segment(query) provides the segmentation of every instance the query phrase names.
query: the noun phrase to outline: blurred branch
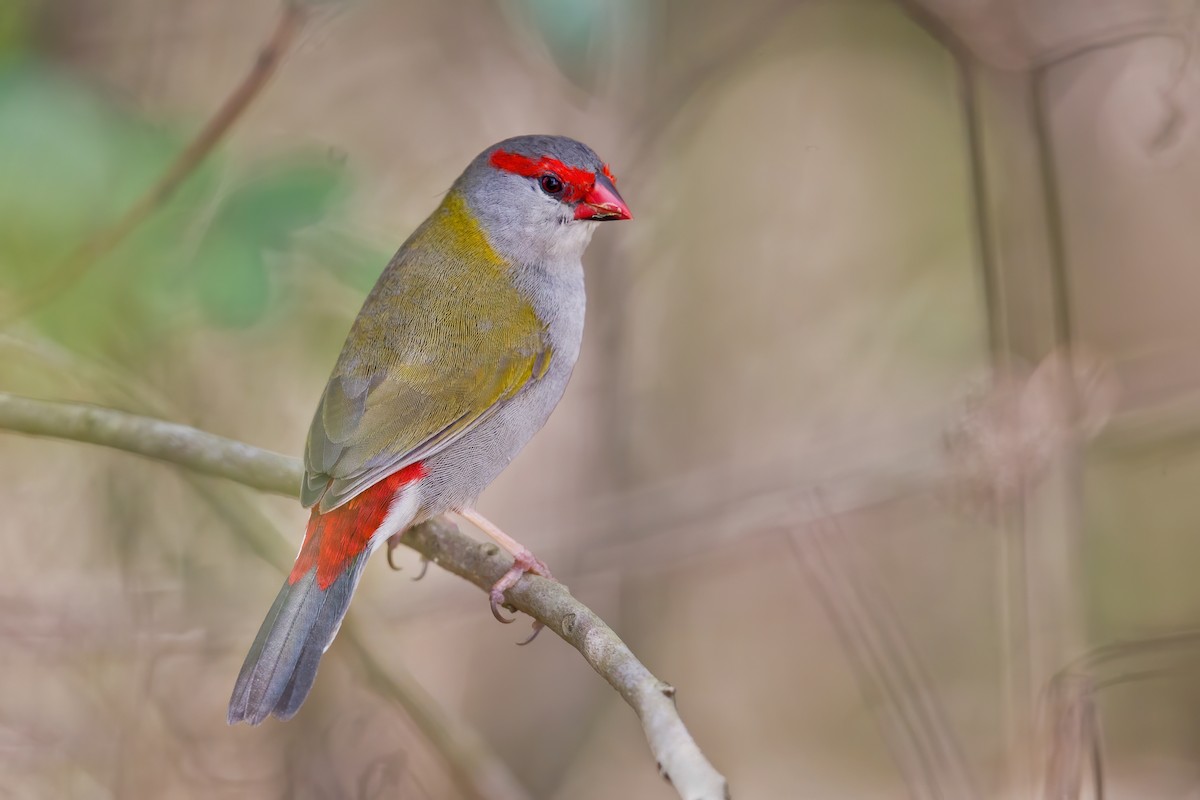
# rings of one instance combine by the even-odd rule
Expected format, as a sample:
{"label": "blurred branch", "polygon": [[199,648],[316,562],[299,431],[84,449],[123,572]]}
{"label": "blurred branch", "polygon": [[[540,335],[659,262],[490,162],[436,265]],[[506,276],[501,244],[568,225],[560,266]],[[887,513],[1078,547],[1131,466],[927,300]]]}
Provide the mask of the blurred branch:
{"label": "blurred branch", "polygon": [[1042,797],[1048,800],[1082,800],[1085,783],[1090,777],[1095,799],[1104,800],[1104,767],[1098,719],[1095,702],[1093,681],[1084,675],[1067,674],[1049,684],[1040,735],[1046,740],[1041,742],[1044,753]]}
{"label": "blurred branch", "polygon": [[645,110],[637,118],[637,142],[631,147],[632,156],[624,168],[631,174],[639,171],[646,160],[650,158],[664,131],[671,126],[685,124],[684,114],[688,112],[688,101],[717,77],[727,74],[729,65],[763,42],[778,31],[782,20],[797,9],[797,4],[791,0],[779,0],[766,8],[713,50],[669,86],[649,95]]}
{"label": "blurred branch", "polygon": [[1125,669],[1110,677],[1104,674],[1138,659],[1161,659],[1166,656],[1179,656],[1181,651],[1196,650],[1200,642],[1200,632],[1182,631],[1130,641],[1121,641],[1096,648],[1076,660],[1054,677],[1044,691],[1039,729],[1041,751],[1045,753],[1043,797],[1067,800],[1082,798],[1085,784],[1090,780],[1094,796],[1100,800],[1105,797],[1105,769],[1101,731],[1096,696],[1101,690],[1121,684],[1174,675],[1194,676],[1196,667],[1194,660],[1164,666],[1153,662],[1140,669]]}
{"label": "blurred branch", "polygon": [[1200,630],[1183,630],[1136,639],[1119,641],[1098,647],[1078,658],[1055,676],[1043,693],[1040,726],[1040,751],[1045,753],[1043,798],[1069,800],[1082,798],[1085,784],[1090,780],[1094,798],[1105,798],[1105,769],[1102,733],[1096,698],[1101,691],[1117,686],[1145,680],[1181,676],[1189,680],[1196,672],[1200,645]]}
{"label": "blurred branch", "polygon": [[995,238],[995,224],[989,208],[990,183],[988,179],[984,142],[984,129],[977,84],[980,63],[967,43],[947,22],[931,11],[919,0],[894,0],[904,13],[950,55],[955,69],[967,148],[972,212],[975,237],[975,251],[981,267],[986,306],[988,310],[989,344],[994,365],[1003,366],[1010,361],[1006,346],[1009,339],[1008,320],[1002,312],[1004,302],[1002,282],[1000,277]]}
{"label": "blurred branch", "polygon": [[[1032,361],[1058,350],[1070,370],[1072,326],[1062,209],[1050,129],[1042,102],[1042,70],[1005,70],[986,63],[956,28],[919,0],[895,0],[902,9],[951,55],[957,73],[970,162],[978,251],[984,279],[993,364],[1005,371],[1019,355]],[[1039,782],[1032,744],[1036,725],[1036,690],[1068,657],[1081,638],[1081,594],[1078,571],[1080,461],[1068,439],[1036,485],[1022,480],[1010,501],[997,504],[999,610],[1003,666],[1007,791],[1017,796],[1033,796],[1037,784],[1049,785],[1056,777]],[[1061,395],[1071,410],[1077,408],[1073,385]],[[998,175],[1006,190],[999,195],[988,179]]]}
{"label": "blurred branch", "polygon": [[171,197],[211,152],[256,98],[274,74],[302,28],[308,12],[298,0],[286,0],[273,33],[260,50],[255,62],[239,84],[196,136],[174,160],[154,185],[144,194],[113,224],[94,235],[71,253],[57,268],[50,270],[46,278],[21,297],[11,298],[0,319],[0,323],[10,322],[47,304],[80,279],[92,265],[110,253]]}
{"label": "blurred branch", "polygon": [[821,495],[816,494],[813,521],[804,532],[795,532],[789,537],[796,561],[824,609],[842,645],[865,700],[877,694],[885,701],[878,715],[884,737],[914,798],[969,800],[980,795],[947,717],[939,703],[932,685],[904,631],[895,610],[880,589],[878,576],[858,573],[844,549],[850,544]]}
{"label": "blurred branch", "polygon": [[[684,800],[727,800],[729,792],[726,780],[703,755],[676,710],[673,687],[655,677],[600,618],[571,595],[565,585],[528,574],[506,594],[510,605],[546,626],[577,650],[637,713],[660,772]],[[303,475],[300,461],[181,425],[89,405],[35,400],[0,392],[0,429],[105,445],[165,461],[267,491],[295,497]],[[401,542],[435,563],[487,591],[508,569],[512,560],[492,544],[482,544],[460,533],[454,524],[439,518],[407,530]]]}
{"label": "blurred branch", "polygon": [[1045,71],[1064,64],[1083,56],[1119,47],[1149,38],[1166,39],[1177,43],[1190,54],[1189,42],[1186,37],[1170,25],[1137,23],[1130,25],[1121,26],[1089,35],[1084,41],[1075,41],[1055,47],[1035,60],[1033,67],[1035,71]]}

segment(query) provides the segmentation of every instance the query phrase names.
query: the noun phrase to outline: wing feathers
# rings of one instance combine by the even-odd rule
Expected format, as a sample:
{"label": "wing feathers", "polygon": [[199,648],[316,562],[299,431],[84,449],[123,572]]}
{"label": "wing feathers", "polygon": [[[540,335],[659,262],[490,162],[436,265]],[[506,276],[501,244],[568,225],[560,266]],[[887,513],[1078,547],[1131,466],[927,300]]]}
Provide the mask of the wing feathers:
{"label": "wing feathers", "polygon": [[552,356],[546,328],[528,300],[514,286],[512,267],[494,252],[460,197],[452,192],[437,212],[407,242],[386,269],[359,314],[314,417],[306,451],[306,479],[301,497],[306,506],[318,503],[323,514],[341,505],[385,476],[438,453],[486,419],[530,382],[544,376]]}

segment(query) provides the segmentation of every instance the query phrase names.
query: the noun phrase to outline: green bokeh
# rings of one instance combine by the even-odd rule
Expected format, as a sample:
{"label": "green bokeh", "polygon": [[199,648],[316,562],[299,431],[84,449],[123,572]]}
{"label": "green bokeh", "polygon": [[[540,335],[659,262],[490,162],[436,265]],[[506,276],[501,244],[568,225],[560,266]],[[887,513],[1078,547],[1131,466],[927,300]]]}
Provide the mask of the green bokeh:
{"label": "green bokeh", "polygon": [[[31,318],[44,333],[77,350],[98,353],[152,348],[163,331],[185,325],[246,326],[258,323],[277,302],[273,271],[309,261],[292,258],[293,234],[334,214],[348,191],[342,167],[322,155],[300,155],[235,166],[218,151],[190,174],[184,183],[117,247],[97,261]],[[154,126],[114,106],[75,78],[33,58],[11,57],[0,63],[0,282],[18,299],[63,271],[64,264],[80,246],[118,221],[161,177],[187,143],[187,136]]]}

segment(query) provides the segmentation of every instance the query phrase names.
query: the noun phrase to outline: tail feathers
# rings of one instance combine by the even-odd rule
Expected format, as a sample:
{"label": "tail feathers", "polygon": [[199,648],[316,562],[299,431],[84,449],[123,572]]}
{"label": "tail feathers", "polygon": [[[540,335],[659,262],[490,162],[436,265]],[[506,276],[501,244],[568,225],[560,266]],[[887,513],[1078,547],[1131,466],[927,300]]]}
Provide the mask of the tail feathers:
{"label": "tail feathers", "polygon": [[366,552],[352,562],[326,590],[319,587],[315,568],[294,583],[285,582],[261,627],[239,674],[230,703],[227,720],[231,724],[245,721],[255,726],[272,714],[281,719],[288,719],[296,713],[312,688],[321,656],[332,642],[347,611],[351,597],[358,583],[366,556]]}

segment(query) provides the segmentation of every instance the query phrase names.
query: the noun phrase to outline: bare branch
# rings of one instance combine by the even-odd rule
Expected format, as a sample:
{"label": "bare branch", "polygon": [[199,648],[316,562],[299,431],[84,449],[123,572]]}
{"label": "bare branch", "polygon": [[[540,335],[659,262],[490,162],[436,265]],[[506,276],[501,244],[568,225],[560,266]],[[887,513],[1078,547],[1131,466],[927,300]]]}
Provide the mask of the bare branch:
{"label": "bare branch", "polygon": [[302,472],[298,460],[186,426],[93,405],[36,400],[0,392],[0,428],[32,435],[74,440],[107,446],[183,466],[195,472],[225,478],[259,490],[292,497],[298,494]]}
{"label": "bare branch", "polygon": [[[601,677],[607,681],[637,713],[660,772],[684,800],[729,800],[728,784],[699,749],[676,710],[674,688],[653,675],[600,617],[572,596],[563,584],[526,574],[506,595],[510,605],[534,618],[575,648]],[[297,460],[185,426],[91,405],[35,400],[0,392],[0,429],[103,445],[165,461],[266,491],[293,496],[297,495],[303,469]],[[452,522],[439,518],[410,529],[401,541],[436,564],[486,590],[509,569],[512,559],[491,543],[483,544],[461,534]]]}
{"label": "bare branch", "polygon": [[[581,653],[585,659],[625,700],[639,716],[660,772],[685,800],[723,800],[729,796],[726,779],[712,767],[698,747],[676,711],[675,688],[655,677],[601,618],[575,598],[563,584],[528,574],[506,595],[510,605],[536,619]],[[512,559],[492,543],[480,543],[459,533],[455,525],[441,517],[409,530],[402,538],[403,543],[447,570],[467,580],[486,591],[509,569]]]}

